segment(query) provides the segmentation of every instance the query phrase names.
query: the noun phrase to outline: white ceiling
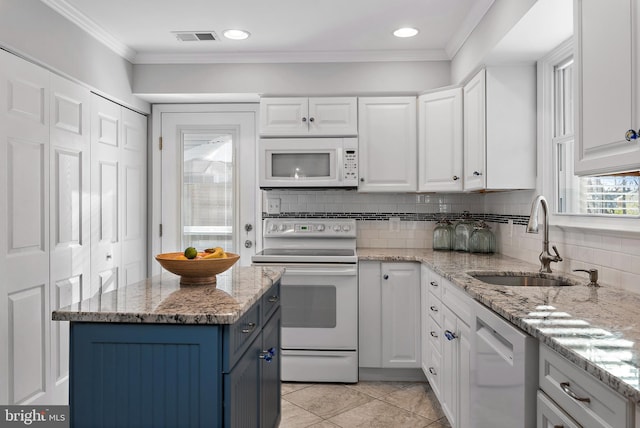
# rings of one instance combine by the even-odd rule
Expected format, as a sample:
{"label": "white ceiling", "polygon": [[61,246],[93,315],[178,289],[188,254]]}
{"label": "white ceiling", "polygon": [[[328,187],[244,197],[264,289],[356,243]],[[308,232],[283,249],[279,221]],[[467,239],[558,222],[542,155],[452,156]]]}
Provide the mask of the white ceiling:
{"label": "white ceiling", "polygon": [[[431,60],[450,60],[495,0],[192,0],[41,0],[133,63],[298,62]],[[220,37],[220,41],[179,42],[172,31],[213,31]],[[243,29],[251,32],[251,37],[244,41],[234,41],[221,38],[223,30],[230,28]],[[415,38],[401,39],[393,36],[391,31],[404,26],[419,28],[420,32]]]}

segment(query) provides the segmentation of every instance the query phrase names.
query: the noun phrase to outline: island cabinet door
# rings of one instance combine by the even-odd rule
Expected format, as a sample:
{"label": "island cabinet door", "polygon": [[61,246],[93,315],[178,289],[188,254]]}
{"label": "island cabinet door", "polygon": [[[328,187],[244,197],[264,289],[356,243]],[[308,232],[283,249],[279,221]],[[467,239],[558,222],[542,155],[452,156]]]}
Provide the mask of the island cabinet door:
{"label": "island cabinet door", "polygon": [[71,325],[71,351],[70,418],[72,427],[154,427],[218,427],[222,425],[222,363],[220,355],[222,341],[219,326],[149,324],[79,323],[74,321]]}
{"label": "island cabinet door", "polygon": [[260,375],[262,348],[262,331],[256,338],[252,341],[246,351],[237,361],[230,371],[224,375],[224,428],[255,428],[260,426]]}
{"label": "island cabinet door", "polygon": [[281,408],[281,369],[280,346],[281,312],[279,308],[276,312],[270,319],[265,326],[263,330],[263,357],[261,365],[262,372],[261,377],[261,427],[266,428],[274,428],[278,426],[280,420]]}

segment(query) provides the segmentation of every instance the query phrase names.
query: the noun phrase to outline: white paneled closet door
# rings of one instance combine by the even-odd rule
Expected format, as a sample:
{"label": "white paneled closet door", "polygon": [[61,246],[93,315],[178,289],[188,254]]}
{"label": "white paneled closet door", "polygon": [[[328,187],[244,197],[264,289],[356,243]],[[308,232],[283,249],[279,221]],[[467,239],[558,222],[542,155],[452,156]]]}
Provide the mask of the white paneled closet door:
{"label": "white paneled closet door", "polygon": [[120,106],[92,93],[91,122],[91,216],[92,220],[91,233],[91,296],[117,289],[119,285],[121,250],[119,230],[120,226],[120,197],[119,174],[121,166],[120,159],[120,131],[121,116]]}
{"label": "white paneled closet door", "polygon": [[0,50],[0,344],[0,404],[40,404],[48,401],[48,368],[50,343],[49,260],[49,72],[4,51]]}
{"label": "white paneled closet door", "polygon": [[145,116],[123,107],[122,112],[122,150],[121,154],[122,170],[122,189],[123,199],[122,228],[122,277],[123,285],[128,285],[145,279],[147,270],[147,233],[146,229],[147,201],[147,120]]}
{"label": "white paneled closet door", "polygon": [[92,95],[91,124],[91,214],[92,221],[91,234],[91,295],[108,292],[144,279],[147,271],[147,233],[146,229],[147,199],[146,181],[147,161],[147,121],[146,117],[96,95]]}
{"label": "white paneled closet door", "polygon": [[[90,295],[90,175],[89,164],[90,134],[90,91],[67,80],[51,74],[50,124],[50,262],[50,301],[52,310],[78,302]],[[69,327],[67,322],[51,322],[51,366],[52,388],[49,403],[68,403]]]}

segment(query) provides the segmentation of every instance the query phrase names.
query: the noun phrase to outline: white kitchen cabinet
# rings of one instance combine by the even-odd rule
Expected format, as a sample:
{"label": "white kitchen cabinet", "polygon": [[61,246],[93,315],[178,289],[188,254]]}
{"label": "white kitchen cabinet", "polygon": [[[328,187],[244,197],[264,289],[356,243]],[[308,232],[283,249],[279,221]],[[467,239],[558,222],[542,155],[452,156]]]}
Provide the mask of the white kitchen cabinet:
{"label": "white kitchen cabinet", "polygon": [[463,88],[463,132],[464,138],[463,187],[465,191],[486,190],[531,189],[536,186],[536,80],[535,65],[510,65],[484,69],[477,73]]}
{"label": "white kitchen cabinet", "polygon": [[440,275],[423,266],[422,277],[422,311],[423,317],[422,340],[429,343],[422,348],[427,350],[427,354],[422,356],[422,368],[440,403],[444,413],[454,428],[470,427],[470,400],[471,330],[469,326],[471,315],[471,299]]}
{"label": "white kitchen cabinet", "polygon": [[416,97],[365,97],[358,100],[359,145],[359,169],[360,181],[357,191],[368,192],[415,192],[417,188],[417,160]]}
{"label": "white kitchen cabinet", "polygon": [[420,368],[420,265],[416,263],[398,262],[382,263],[374,261],[364,261],[359,263],[359,366],[369,368]]}
{"label": "white kitchen cabinet", "polygon": [[260,135],[267,137],[342,136],[357,136],[357,97],[318,97],[312,98],[300,97],[277,98],[262,98],[260,102]]}
{"label": "white kitchen cabinet", "polygon": [[463,161],[462,88],[457,87],[421,95],[418,99],[418,192],[455,192],[463,190]]}
{"label": "white kitchen cabinet", "polygon": [[636,0],[616,0],[604,2],[597,0],[574,0],[574,23],[576,46],[575,56],[577,75],[575,130],[575,174],[580,175],[592,175],[621,172],[640,169],[640,137],[629,141],[625,139],[626,132],[631,129],[640,134],[640,72],[638,60],[640,53],[640,34],[637,30],[640,20],[640,6]]}

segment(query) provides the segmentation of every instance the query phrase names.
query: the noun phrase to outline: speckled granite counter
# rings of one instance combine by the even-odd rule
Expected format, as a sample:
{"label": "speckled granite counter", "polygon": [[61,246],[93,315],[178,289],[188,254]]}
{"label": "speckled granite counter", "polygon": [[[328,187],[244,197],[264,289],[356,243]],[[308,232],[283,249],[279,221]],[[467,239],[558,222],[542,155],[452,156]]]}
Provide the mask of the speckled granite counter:
{"label": "speckled granite counter", "polygon": [[550,347],[621,394],[640,405],[640,296],[602,282],[600,287],[587,287],[588,280],[586,276],[560,275],[579,284],[574,286],[554,287],[512,287],[486,284],[468,275],[469,271],[499,271],[538,272],[539,266],[501,255],[483,255],[415,249],[379,249],[357,248],[358,260],[397,261],[416,261],[424,263],[434,271],[464,290],[472,297]]}
{"label": "speckled granite counter", "polygon": [[219,324],[231,324],[238,320],[281,276],[285,269],[269,267],[235,267],[217,276],[217,286],[192,286],[180,287],[178,276],[170,273],[164,273],[132,285],[91,298],[53,312],[51,319],[61,321],[101,322],[110,323]]}

